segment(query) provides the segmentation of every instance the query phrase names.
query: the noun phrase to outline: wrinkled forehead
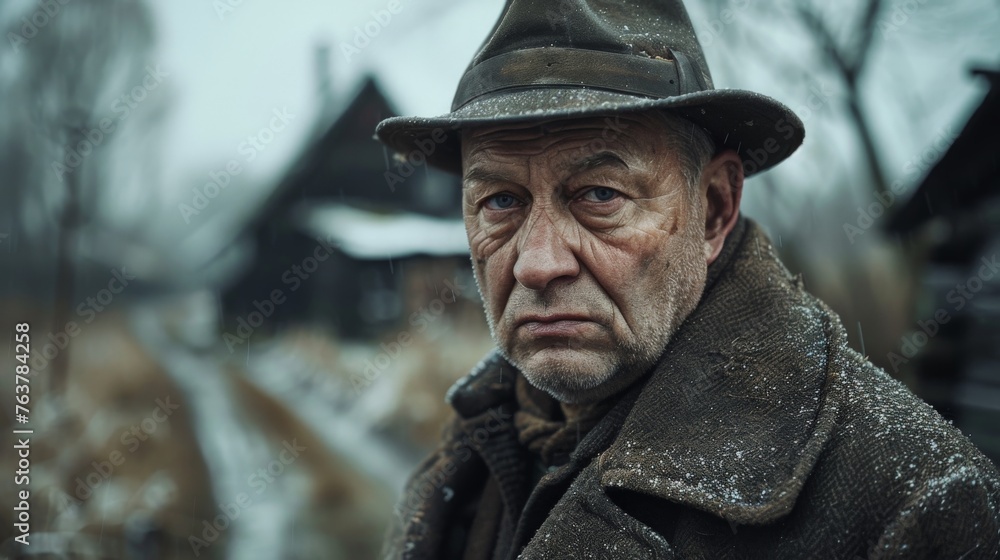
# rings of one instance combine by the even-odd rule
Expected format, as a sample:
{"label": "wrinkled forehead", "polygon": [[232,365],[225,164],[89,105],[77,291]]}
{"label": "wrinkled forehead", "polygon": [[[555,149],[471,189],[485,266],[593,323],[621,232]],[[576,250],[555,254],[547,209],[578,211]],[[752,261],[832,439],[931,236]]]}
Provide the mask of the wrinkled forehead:
{"label": "wrinkled forehead", "polygon": [[611,114],[574,118],[566,118],[517,123],[505,123],[464,128],[461,132],[461,151],[464,170],[470,164],[501,155],[536,155],[549,152],[571,158],[572,154],[597,153],[607,150],[635,155],[661,142],[666,134],[666,122],[658,111],[628,114]]}

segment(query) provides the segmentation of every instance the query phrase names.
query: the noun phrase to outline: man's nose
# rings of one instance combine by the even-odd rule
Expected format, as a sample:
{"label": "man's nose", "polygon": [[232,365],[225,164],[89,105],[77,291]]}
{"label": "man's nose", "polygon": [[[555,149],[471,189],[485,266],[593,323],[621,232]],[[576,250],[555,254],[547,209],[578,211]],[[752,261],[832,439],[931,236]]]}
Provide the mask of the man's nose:
{"label": "man's nose", "polygon": [[543,290],[554,280],[563,277],[576,277],[580,271],[579,263],[567,239],[568,226],[555,222],[549,216],[539,216],[528,224],[528,228],[524,231],[514,269],[514,276],[521,285],[531,290]]}

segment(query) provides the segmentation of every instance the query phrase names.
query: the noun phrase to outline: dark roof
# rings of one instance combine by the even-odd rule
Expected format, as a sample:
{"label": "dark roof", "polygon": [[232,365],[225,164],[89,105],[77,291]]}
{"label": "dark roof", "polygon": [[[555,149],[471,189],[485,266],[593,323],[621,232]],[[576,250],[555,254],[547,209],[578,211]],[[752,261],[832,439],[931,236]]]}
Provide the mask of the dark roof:
{"label": "dark roof", "polygon": [[[457,179],[440,171],[422,166],[413,169],[402,182],[388,182],[386,172],[394,169],[395,161],[389,151],[375,139],[374,131],[380,120],[398,115],[372,75],[363,80],[350,102],[330,121],[319,123],[318,132],[261,206],[257,214],[244,226],[244,231],[255,231],[263,225],[287,221],[289,210],[306,204],[343,203],[388,211],[418,212],[432,214],[449,215],[462,212],[460,189],[455,186]],[[441,191],[447,200],[435,200],[434,190]]]}
{"label": "dark roof", "polygon": [[356,94],[339,115],[307,148],[290,171],[281,181],[264,207],[266,212],[284,209],[303,199],[350,199],[358,196],[380,198],[390,195],[389,189],[376,189],[384,184],[383,174],[387,166],[383,149],[374,139],[373,132],[379,121],[397,115],[373,77],[369,76],[363,82]]}
{"label": "dark roof", "polygon": [[1000,195],[1000,129],[1000,71],[979,70],[974,73],[985,77],[990,83],[991,88],[980,105],[946,153],[932,169],[910,199],[891,217],[887,225],[888,231],[896,233],[906,233],[918,228],[935,216],[955,217],[976,206],[986,199]]}

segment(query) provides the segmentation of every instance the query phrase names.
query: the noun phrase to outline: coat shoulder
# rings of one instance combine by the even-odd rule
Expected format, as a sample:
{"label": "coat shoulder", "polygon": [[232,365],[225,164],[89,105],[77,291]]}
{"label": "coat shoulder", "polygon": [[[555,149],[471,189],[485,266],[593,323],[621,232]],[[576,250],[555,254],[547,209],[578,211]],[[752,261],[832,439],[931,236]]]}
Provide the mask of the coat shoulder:
{"label": "coat shoulder", "polygon": [[895,558],[895,554],[920,554],[916,557],[995,558],[1000,547],[1000,472],[958,429],[900,383],[852,349],[843,348],[838,355],[841,403],[832,435],[807,489],[832,501],[852,504],[856,512],[855,521],[878,530],[869,537],[871,548],[876,557]]}
{"label": "coat shoulder", "polygon": [[994,465],[953,425],[901,383],[876,366],[852,349],[844,347],[836,358],[839,363],[838,381],[841,398],[834,433],[829,445],[835,450],[849,453],[868,467],[877,470],[891,466],[901,469],[914,468],[914,474],[942,471],[961,466],[980,471],[995,483],[1000,483],[1000,475]]}

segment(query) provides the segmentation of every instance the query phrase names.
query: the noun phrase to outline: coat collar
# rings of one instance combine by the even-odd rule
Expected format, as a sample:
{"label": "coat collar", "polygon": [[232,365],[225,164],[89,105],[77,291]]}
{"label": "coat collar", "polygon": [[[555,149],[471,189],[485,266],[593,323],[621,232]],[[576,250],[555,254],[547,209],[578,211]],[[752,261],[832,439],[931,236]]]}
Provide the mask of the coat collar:
{"label": "coat collar", "polygon": [[612,445],[599,456],[598,469],[602,486],[642,493],[697,508],[724,518],[734,524],[764,524],[788,514],[832,431],[838,403],[834,350],[845,343],[844,331],[831,311],[804,290],[800,280],[794,279],[779,261],[768,238],[755,223],[748,222],[738,238],[727,244],[726,264],[710,271],[709,283],[701,301],[670,342]]}

